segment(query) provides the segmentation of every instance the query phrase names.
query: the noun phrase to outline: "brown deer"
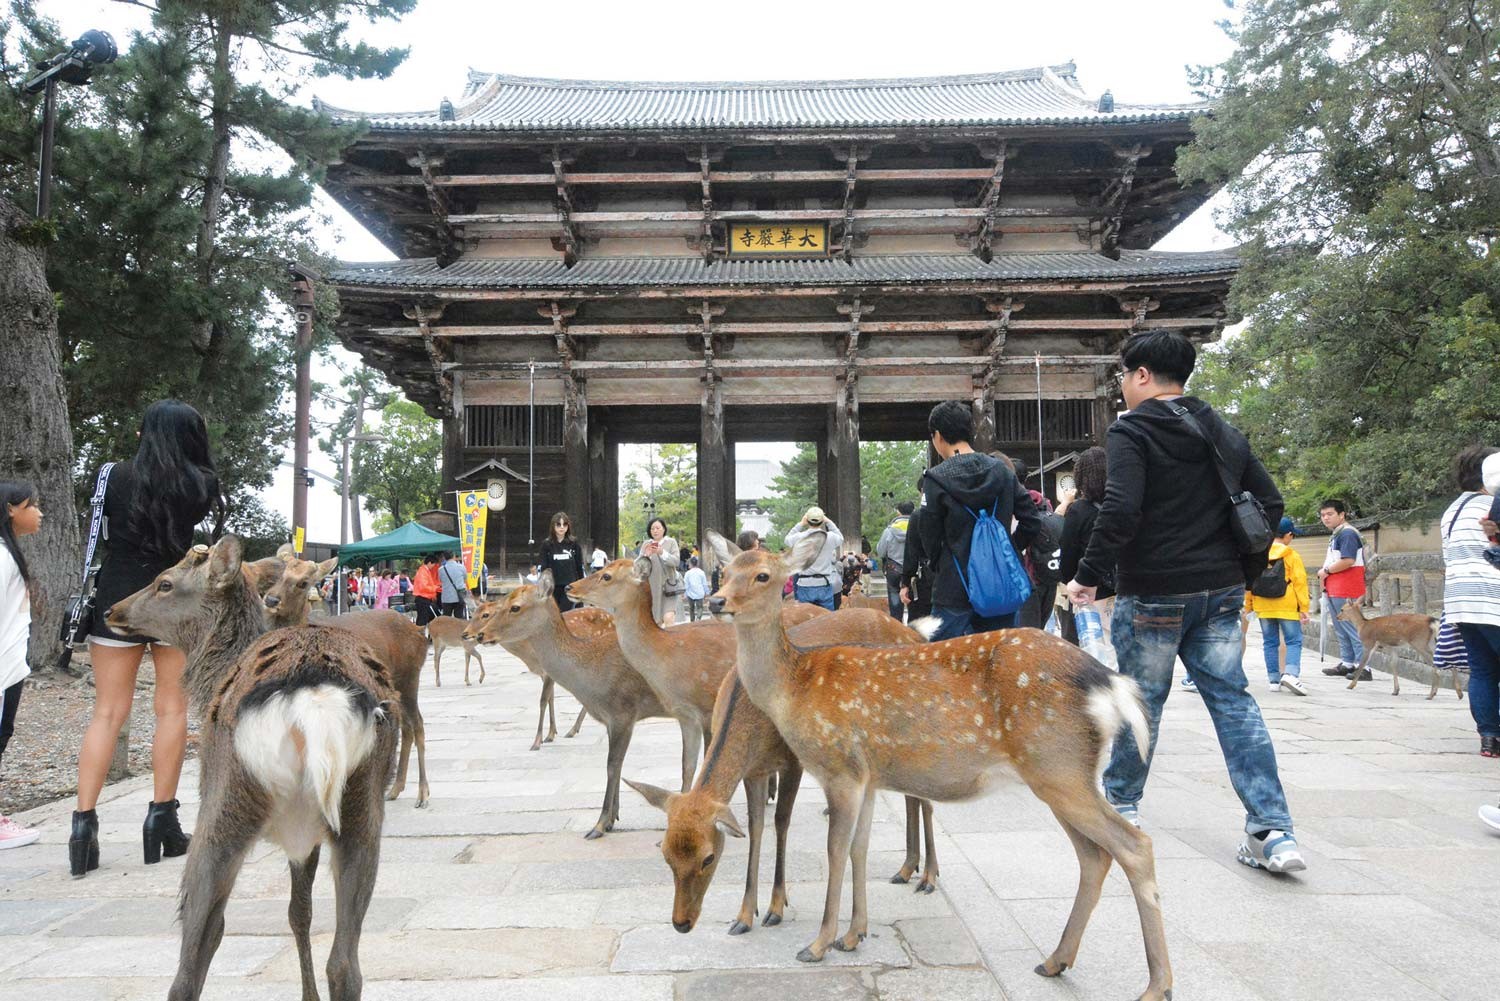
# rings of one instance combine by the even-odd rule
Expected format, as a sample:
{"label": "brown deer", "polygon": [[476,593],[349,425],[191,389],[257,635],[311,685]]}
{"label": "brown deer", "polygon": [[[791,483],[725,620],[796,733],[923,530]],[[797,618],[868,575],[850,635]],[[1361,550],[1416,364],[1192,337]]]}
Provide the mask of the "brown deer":
{"label": "brown deer", "polygon": [[539,672],[544,664],[546,673],[581,702],[586,712],[605,725],[608,739],[606,793],[598,821],[584,837],[595,840],[611,830],[618,818],[620,771],[638,720],[670,715],[640,675],[626,661],[609,618],[594,610],[560,611],[552,596],[553,578],[550,570],[543,572],[537,584],[518,587],[502,598],[480,606],[468,627],[468,636],[481,642],[497,642]]}
{"label": "brown deer", "polygon": [[[400,695],[402,710],[400,719],[401,745],[395,776],[386,795],[388,800],[396,800],[404,790],[413,744],[417,750],[418,792],[415,808],[424,809],[430,804],[430,791],[425,764],[425,723],[418,701],[421,673],[426,658],[427,638],[402,614],[392,610],[362,610],[341,615],[320,617],[314,624],[347,630],[369,644],[387,668],[390,679]],[[273,628],[309,624],[313,586],[335,568],[336,557],[321,563],[297,559],[288,552],[281,553],[285,568],[279,580],[263,596],[268,625]]]}
{"label": "brown deer", "polygon": [[[844,647],[803,650],[791,643],[778,615],[783,580],[815,558],[820,539],[804,538],[785,557],[759,550],[739,554],[723,537],[710,531],[708,539],[717,559],[730,561],[711,606],[732,614],[739,639],[737,671],[749,697],[772,720],[802,764],[823,785],[830,808],[827,894],[819,935],[797,958],[820,962],[829,947],[851,952],[867,934],[866,859],[876,790],[886,788],[933,801],[965,800],[982,794],[1008,766],[1053,810],[1074,848],[1081,868],[1078,892],[1059,944],[1036,972],[1055,977],[1073,965],[1087,920],[1098,900],[1111,859],[1120,863],[1130,881],[1143,931],[1150,978],[1143,1001],[1164,1001],[1173,985],[1149,838],[1119,815],[1104,798],[1096,779],[1117,734],[1127,730],[1143,759],[1148,751],[1148,727],[1135,683],[1111,671],[1071,644],[1036,629],[1011,629],[922,645],[879,649]],[[853,915],[846,935],[836,935],[845,862],[853,862]]]}
{"label": "brown deer", "polygon": [[435,683],[437,687],[441,687],[440,666],[443,653],[449,648],[460,647],[464,650],[464,675],[466,687],[471,685],[469,667],[471,658],[479,663],[479,683],[483,684],[486,675],[483,661],[474,640],[464,635],[468,624],[466,620],[450,616],[439,616],[429,621],[425,629],[432,646]]}
{"label": "brown deer", "polygon": [[[629,785],[668,816],[667,833],[660,847],[675,880],[672,926],[682,934],[692,930],[701,914],[702,902],[722,857],[725,834],[745,837],[728,804],[737,783],[744,782],[749,826],[748,867],[745,892],[738,915],[728,930],[732,936],[750,931],[757,913],[759,862],[769,778],[779,773],[776,818],[776,868],[771,902],[763,925],[780,925],[787,900],[785,881],[786,836],[803,768],[769,719],[748,699],[735,671],[725,676],[715,705],[712,742],[692,789],[682,794],[626,779]],[[827,616],[816,617],[787,631],[788,638],[800,649],[837,645],[897,646],[923,643],[923,638],[882,611],[846,609]],[[918,891],[933,892],[937,873],[930,805],[908,797],[908,860],[892,882],[906,882],[920,863],[913,855],[919,830],[913,813],[925,806],[928,825],[928,868]]]}
{"label": "brown deer", "polygon": [[[709,619],[663,628],[653,619],[649,586],[650,561],[622,559],[611,562],[590,576],[568,585],[567,596],[573,600],[611,613],[620,647],[631,667],[643,677],[669,713],[678,720],[683,735],[682,764],[682,792],[691,787],[700,748],[710,734],[714,706],[723,677],[733,670],[735,661],[735,633],[731,623]],[[782,611],[787,628],[829,612],[818,606],[795,602],[786,604]]]}
{"label": "brown deer", "polygon": [[[1336,618],[1354,624],[1365,651],[1357,668],[1350,673],[1349,689],[1355,689],[1359,678],[1376,649],[1381,646],[1394,647],[1405,645],[1427,662],[1432,671],[1432,682],[1428,700],[1436,697],[1441,681],[1441,675],[1435,664],[1434,654],[1439,622],[1432,616],[1407,613],[1390,614],[1376,618],[1366,618],[1358,601],[1348,601],[1340,610]],[[1453,687],[1459,699],[1463,699],[1463,692],[1459,683],[1459,670],[1454,667],[1451,671]],[[1392,670],[1393,695],[1400,695],[1399,674]]]}
{"label": "brown deer", "polygon": [[289,920],[298,951],[304,1001],[318,998],[310,948],[311,890],[323,841],[332,842],[337,916],[335,935],[326,971],[333,1001],[357,1001],[363,989],[358,954],[361,927],[376,881],[385,789],[394,755],[400,709],[385,667],[367,644],[345,630],[305,627],[266,631],[264,607],[242,565],[240,541],[228,535],[211,548],[196,546],[181,562],[105,613],[111,628],[161,637],[187,652],[186,687],[201,716],[200,763],[201,805],[182,880],[179,912],[182,925],[180,960],[168,1001],[197,999],[224,931],[224,910],[244,857],[259,836],[279,844],[289,857],[292,889]]}

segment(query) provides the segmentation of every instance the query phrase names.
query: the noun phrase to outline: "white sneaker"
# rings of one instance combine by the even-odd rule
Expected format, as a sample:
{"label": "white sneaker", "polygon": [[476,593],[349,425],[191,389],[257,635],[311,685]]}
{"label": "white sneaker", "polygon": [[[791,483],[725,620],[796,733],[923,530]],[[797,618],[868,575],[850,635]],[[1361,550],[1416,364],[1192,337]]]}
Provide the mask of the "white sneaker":
{"label": "white sneaker", "polygon": [[1276,681],[1274,682],[1270,682],[1268,686],[1268,692],[1271,694],[1279,693],[1281,689],[1281,681]]}
{"label": "white sneaker", "polygon": [[1197,693],[1198,690],[1195,681],[1189,676],[1184,676],[1180,681],[1179,686],[1181,690],[1189,692]]}
{"label": "white sneaker", "polygon": [[1300,677],[1289,675],[1284,675],[1280,680],[1279,687],[1284,688],[1296,695],[1301,696],[1306,696],[1309,694],[1307,689],[1300,679]]}
{"label": "white sneaker", "polygon": [[1489,827],[1500,834],[1500,806],[1494,806],[1484,805],[1479,808],[1478,813],[1479,818]]}
{"label": "white sneaker", "polygon": [[1284,831],[1270,830],[1261,838],[1247,834],[1238,849],[1238,861],[1253,868],[1263,869],[1275,873],[1285,873],[1306,870],[1306,864],[1301,855],[1294,836]]}
{"label": "white sneaker", "polygon": [[1137,828],[1140,828],[1139,810],[1138,805],[1132,804],[1114,804],[1115,810],[1128,822]]}
{"label": "white sneaker", "polygon": [[8,817],[0,817],[0,850],[25,846],[36,842],[40,836],[40,831],[23,827]]}

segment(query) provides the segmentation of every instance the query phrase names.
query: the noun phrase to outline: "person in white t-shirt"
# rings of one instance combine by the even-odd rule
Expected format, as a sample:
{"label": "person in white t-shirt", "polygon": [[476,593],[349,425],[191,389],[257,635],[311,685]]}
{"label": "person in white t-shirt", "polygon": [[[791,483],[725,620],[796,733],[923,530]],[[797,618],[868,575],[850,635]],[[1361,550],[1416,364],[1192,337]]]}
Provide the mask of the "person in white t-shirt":
{"label": "person in white t-shirt", "polygon": [[601,549],[596,546],[593,550],[591,554],[589,566],[591,571],[596,571],[602,569],[608,561],[606,553]]}
{"label": "person in white t-shirt", "polygon": [[697,621],[703,616],[704,602],[710,592],[707,576],[700,567],[698,557],[694,556],[689,558],[689,568],[684,576],[684,595],[688,604],[689,621]]}
{"label": "person in white t-shirt", "polygon": [[[13,732],[24,680],[31,673],[27,658],[31,620],[29,568],[17,542],[18,537],[39,532],[43,517],[36,488],[30,483],[19,481],[0,481],[0,691],[3,695],[3,707],[0,711],[0,759]],[[0,850],[36,843],[41,832],[23,827],[8,817],[0,816]]]}

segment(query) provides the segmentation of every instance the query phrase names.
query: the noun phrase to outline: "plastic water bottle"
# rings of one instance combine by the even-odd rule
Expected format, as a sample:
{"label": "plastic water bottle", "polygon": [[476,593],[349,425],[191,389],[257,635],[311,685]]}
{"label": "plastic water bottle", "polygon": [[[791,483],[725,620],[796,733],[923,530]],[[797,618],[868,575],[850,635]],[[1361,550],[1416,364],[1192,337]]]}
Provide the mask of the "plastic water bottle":
{"label": "plastic water bottle", "polygon": [[1077,608],[1074,612],[1074,616],[1079,646],[1096,659],[1106,664],[1113,663],[1112,651],[1105,639],[1101,616],[1097,610],[1090,608]]}

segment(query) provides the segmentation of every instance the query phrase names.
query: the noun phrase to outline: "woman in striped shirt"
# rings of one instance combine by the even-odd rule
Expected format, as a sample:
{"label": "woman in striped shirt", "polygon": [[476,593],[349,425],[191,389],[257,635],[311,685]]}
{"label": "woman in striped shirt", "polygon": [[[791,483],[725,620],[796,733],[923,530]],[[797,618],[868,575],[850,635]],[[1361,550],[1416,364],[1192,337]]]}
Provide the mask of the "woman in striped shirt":
{"label": "woman in striped shirt", "polygon": [[1469,686],[1470,708],[1481,738],[1481,755],[1500,758],[1500,571],[1485,559],[1485,549],[1491,544],[1482,523],[1490,519],[1491,495],[1485,488],[1482,472],[1483,461],[1500,450],[1492,447],[1476,446],[1461,451],[1455,461],[1455,470],[1461,493],[1443,514],[1442,524],[1445,573],[1444,614],[1447,621],[1456,625],[1464,641],[1470,672]]}

